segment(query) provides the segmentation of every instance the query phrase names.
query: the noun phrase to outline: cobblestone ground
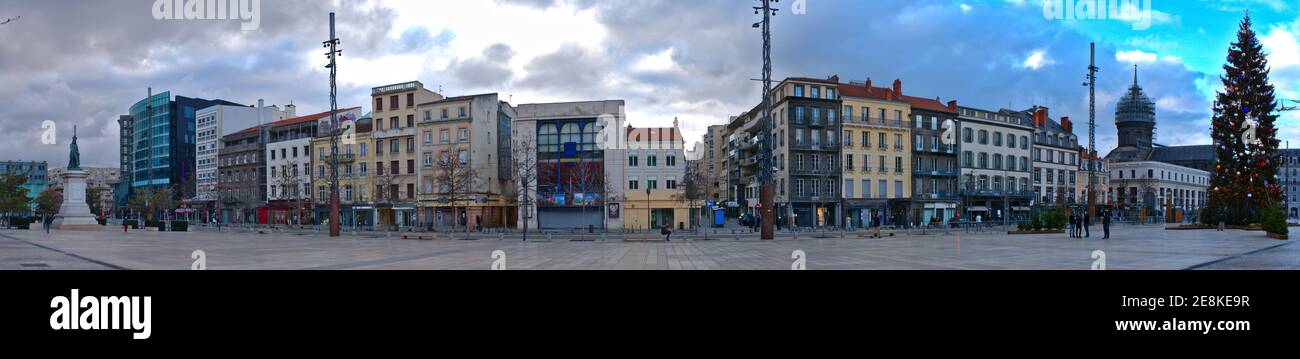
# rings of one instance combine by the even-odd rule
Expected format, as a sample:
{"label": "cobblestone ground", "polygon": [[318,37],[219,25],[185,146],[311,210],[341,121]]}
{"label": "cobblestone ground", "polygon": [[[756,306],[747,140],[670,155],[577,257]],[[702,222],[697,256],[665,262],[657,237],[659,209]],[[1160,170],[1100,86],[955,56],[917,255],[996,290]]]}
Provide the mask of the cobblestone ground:
{"label": "cobblestone ground", "polygon": [[0,231],[0,269],[113,269],[190,270],[193,251],[204,250],[208,270],[252,270],[491,269],[494,250],[505,252],[507,270],[580,270],[603,269],[658,270],[790,270],[794,251],[803,251],[807,269],[941,269],[986,270],[1021,269],[1088,270],[1094,262],[1091,254],[1098,249],[1106,253],[1107,270],[1145,269],[1172,270],[1193,269],[1300,269],[1300,248],[1287,241],[1268,240],[1262,232],[1169,231],[1159,227],[1116,227],[1110,239],[1070,239],[1063,235],[950,234],[910,235],[882,238],[866,238],[855,235],[783,235],[775,241],[758,241],[756,236],[728,236],[712,240],[674,238],[670,243],[657,236],[575,237],[555,234],[549,242],[534,233],[526,243],[517,236],[486,235],[475,240],[407,240],[379,235],[330,238],[313,232],[260,234],[248,231],[169,233],[134,231],[128,234],[112,229],[96,232]]}

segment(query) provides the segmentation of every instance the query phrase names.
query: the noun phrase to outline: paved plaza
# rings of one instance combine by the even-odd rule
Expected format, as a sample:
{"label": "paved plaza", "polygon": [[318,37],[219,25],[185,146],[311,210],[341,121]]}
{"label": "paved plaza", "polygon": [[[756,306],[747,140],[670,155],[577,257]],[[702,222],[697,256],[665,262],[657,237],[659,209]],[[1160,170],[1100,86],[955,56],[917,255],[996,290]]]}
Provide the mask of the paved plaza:
{"label": "paved plaza", "polygon": [[1291,242],[1268,239],[1262,232],[1197,230],[1170,231],[1158,226],[1119,226],[1110,240],[1099,240],[1099,226],[1092,239],[1071,239],[1064,235],[1010,235],[995,233],[904,234],[885,238],[867,238],[854,234],[801,234],[783,234],[775,241],[759,241],[756,236],[712,236],[710,241],[698,236],[664,242],[660,236],[624,237],[620,235],[577,237],[553,234],[550,239],[534,234],[527,243],[515,236],[484,235],[475,239],[408,240],[376,234],[330,238],[312,231],[262,234],[246,230],[217,232],[212,229],[186,233],[131,232],[126,235],[116,228],[97,232],[56,232],[0,230],[0,269],[91,269],[188,270],[195,261],[190,256],[197,250],[204,251],[208,270],[491,270],[494,251],[504,251],[507,270],[700,270],[790,270],[794,251],[803,251],[807,269],[930,270],[1088,270],[1093,264],[1092,252],[1105,251],[1108,270],[1258,269],[1300,269],[1300,248]]}

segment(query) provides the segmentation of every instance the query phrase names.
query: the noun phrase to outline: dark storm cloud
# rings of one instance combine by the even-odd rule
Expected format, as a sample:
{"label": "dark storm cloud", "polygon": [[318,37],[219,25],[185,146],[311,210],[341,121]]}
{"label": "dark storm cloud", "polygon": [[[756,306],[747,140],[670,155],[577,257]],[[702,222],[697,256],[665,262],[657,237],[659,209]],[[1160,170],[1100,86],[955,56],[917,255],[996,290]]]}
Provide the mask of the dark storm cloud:
{"label": "dark storm cloud", "polygon": [[515,84],[519,87],[547,91],[554,91],[589,98],[601,98],[605,91],[603,84],[607,78],[609,62],[605,55],[571,43],[566,43],[554,52],[536,57],[523,67],[529,73]]}
{"label": "dark storm cloud", "polygon": [[[153,86],[155,91],[171,90],[175,95],[225,99],[250,105],[260,98],[281,106],[293,99],[302,112],[326,108],[329,84],[318,66],[325,64],[320,44],[328,37],[328,12],[338,12],[338,33],[345,41],[345,56],[364,58],[382,56],[390,49],[385,40],[395,13],[373,1],[342,1],[337,3],[312,0],[262,1],[260,30],[241,32],[240,21],[162,21],[152,18],[152,0],[85,2],[0,0],[0,11],[23,15],[22,21],[0,28],[0,80],[8,86],[1,87],[0,130],[10,138],[0,143],[0,152],[50,161],[53,166],[61,166],[67,155],[62,152],[74,123],[80,127],[83,161],[88,165],[117,165],[118,134],[116,120],[135,102],[145,97],[146,87]],[[40,122],[54,120],[59,126],[60,143],[49,151],[39,151]],[[367,89],[342,87],[339,91],[344,98],[363,99]],[[419,46],[436,45],[445,35],[425,39],[413,36],[406,39]]]}
{"label": "dark storm cloud", "polygon": [[[455,29],[415,27],[389,39],[394,11],[374,2],[297,0],[264,1],[260,31],[242,32],[237,21],[156,21],[150,15],[151,0],[91,2],[84,6],[68,6],[67,2],[0,0],[0,11],[24,16],[20,22],[0,28],[0,95],[0,131],[19,137],[0,143],[0,152],[46,156],[57,165],[60,151],[35,151],[41,119],[82,126],[86,163],[116,164],[116,126],[114,121],[151,86],[177,94],[252,103],[261,98],[278,105],[293,99],[303,113],[325,109],[328,91],[320,42],[327,38],[326,13],[337,10],[345,59],[375,59],[395,53],[431,53],[453,41]],[[906,94],[959,100],[960,104],[991,109],[1049,106],[1055,117],[1069,116],[1079,123],[1088,116],[1084,78],[1090,37],[1042,18],[1039,7],[977,6],[976,11],[964,14],[956,3],[945,1],[861,1],[809,0],[807,15],[791,15],[786,1],[774,24],[775,77],[839,75],[843,81],[873,78],[880,86],[902,78]],[[703,128],[758,104],[761,44],[750,1],[616,0],[496,0],[500,3],[546,10],[562,5],[593,11],[608,36],[598,48],[568,43],[535,58],[517,58],[507,38],[475,55],[453,58],[445,71],[412,70],[412,75],[448,79],[455,93],[530,89],[574,100],[627,98],[630,108],[663,119],[681,115],[709,116],[713,122],[694,121],[682,123],[690,139],[697,139]],[[1194,82],[1206,76],[1177,64],[1159,60],[1142,64],[1140,79],[1149,96],[1163,104],[1158,110],[1159,142],[1199,141],[1208,119],[1209,103],[1199,94]],[[1098,147],[1104,151],[1114,144],[1114,103],[1132,82],[1131,65],[1116,60],[1116,52],[1136,49],[1123,44],[1100,43],[1097,58],[1102,69],[1098,90]],[[340,84],[341,106],[365,105],[369,85]],[[671,52],[670,69],[638,69],[641,59]],[[1046,61],[1037,69],[1022,66],[1035,51],[1044,52]],[[87,130],[102,134],[102,138],[88,138]],[[522,71],[513,71],[511,63],[522,64]]]}
{"label": "dark storm cloud", "polygon": [[[1043,18],[1039,7],[980,7],[978,12],[963,13],[957,3],[908,1],[827,1],[809,1],[807,15],[791,15],[788,8],[774,19],[774,76],[826,77],[836,74],[844,81],[872,78],[880,87],[902,78],[906,94],[951,100],[975,107],[1024,109],[1036,105],[1051,106],[1054,117],[1069,116],[1077,123],[1087,118],[1085,78],[1090,37]],[[640,57],[673,47],[673,61],[684,71],[665,74],[631,74],[633,78],[659,90],[643,96],[649,105],[688,100],[744,111],[758,103],[760,85],[750,79],[759,77],[759,33],[749,26],[758,19],[747,7],[731,2],[691,2],[665,1],[613,1],[596,3],[597,18],[611,34],[605,43],[615,66],[630,64]],[[1209,104],[1197,91],[1194,81],[1205,76],[1176,63],[1157,61],[1141,67],[1142,85],[1151,98],[1179,109],[1158,108],[1159,141],[1171,144],[1202,139],[1192,134],[1207,128]],[[1132,82],[1132,65],[1116,61],[1116,52],[1134,49],[1099,43],[1097,61],[1103,69],[1098,82],[1097,125],[1098,149],[1104,152],[1114,145],[1114,104]],[[1047,59],[1037,69],[1024,66],[1027,57],[1040,50]],[[1076,126],[1076,133],[1087,134],[1084,126]],[[586,69],[569,68],[575,74]]]}
{"label": "dark storm cloud", "polygon": [[509,61],[516,55],[509,45],[497,43],[485,48],[480,57],[453,60],[444,73],[439,77],[444,78],[449,77],[454,79],[455,88],[469,92],[488,92],[499,91],[513,76],[513,71],[509,66]]}

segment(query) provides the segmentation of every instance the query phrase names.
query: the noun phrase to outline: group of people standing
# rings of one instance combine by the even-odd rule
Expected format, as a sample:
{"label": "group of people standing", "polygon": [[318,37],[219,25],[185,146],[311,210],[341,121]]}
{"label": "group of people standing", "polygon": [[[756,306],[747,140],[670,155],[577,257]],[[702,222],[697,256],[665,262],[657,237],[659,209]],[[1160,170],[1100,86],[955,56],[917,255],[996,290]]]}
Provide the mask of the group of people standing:
{"label": "group of people standing", "polygon": [[[1090,229],[1093,218],[1084,211],[1082,212],[1072,212],[1069,217],[1069,234],[1071,238],[1090,238]],[[1104,233],[1103,239],[1109,239],[1110,235],[1110,217],[1104,210],[1100,215]]]}

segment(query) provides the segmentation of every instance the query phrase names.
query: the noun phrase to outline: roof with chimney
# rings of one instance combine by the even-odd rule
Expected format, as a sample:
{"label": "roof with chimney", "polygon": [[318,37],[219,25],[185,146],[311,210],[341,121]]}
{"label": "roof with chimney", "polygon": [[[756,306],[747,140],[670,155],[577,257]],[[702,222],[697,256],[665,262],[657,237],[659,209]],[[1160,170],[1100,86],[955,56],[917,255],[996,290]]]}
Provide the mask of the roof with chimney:
{"label": "roof with chimney", "polygon": [[923,109],[938,112],[954,114],[958,113],[956,109],[948,106],[940,102],[938,98],[933,99],[923,98],[913,96],[903,95],[900,99],[905,102],[909,103],[914,109]]}
{"label": "roof with chimney", "polygon": [[869,78],[865,84],[853,83],[846,84],[842,83],[838,85],[838,89],[841,96],[848,97],[853,97],[877,100],[885,101],[904,102],[894,97],[893,90],[888,88],[873,87]]}
{"label": "roof with chimney", "polygon": [[[313,122],[327,117],[331,115],[331,111],[325,111],[325,112],[281,120],[264,125],[270,128],[280,127],[308,122]],[[234,133],[228,136],[233,136],[256,132],[261,126],[253,126]],[[360,107],[351,107],[353,108],[339,109],[337,113],[342,114],[351,111],[360,109]]]}

